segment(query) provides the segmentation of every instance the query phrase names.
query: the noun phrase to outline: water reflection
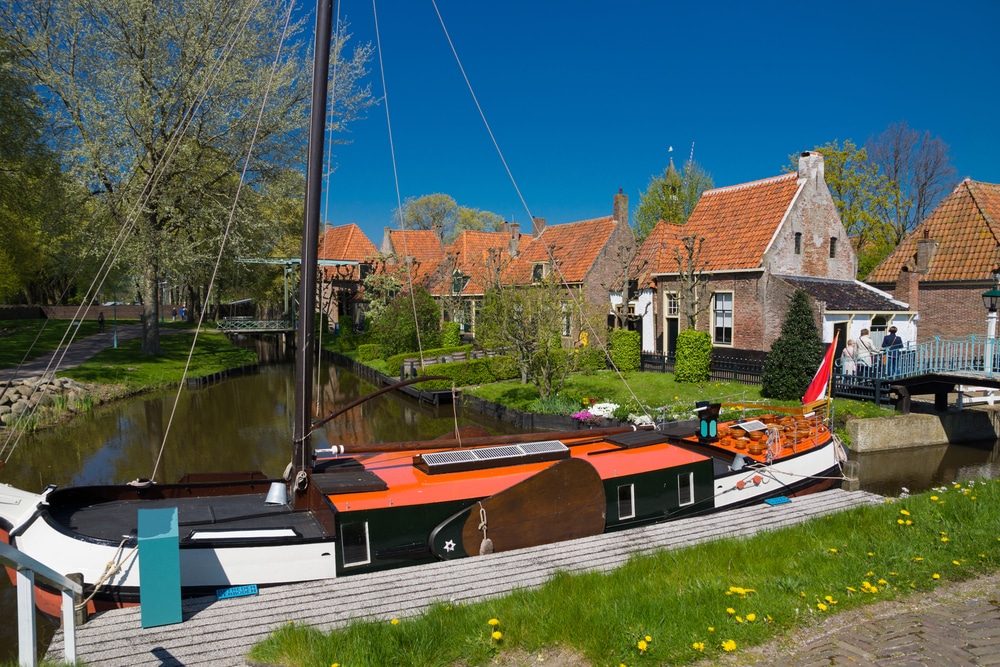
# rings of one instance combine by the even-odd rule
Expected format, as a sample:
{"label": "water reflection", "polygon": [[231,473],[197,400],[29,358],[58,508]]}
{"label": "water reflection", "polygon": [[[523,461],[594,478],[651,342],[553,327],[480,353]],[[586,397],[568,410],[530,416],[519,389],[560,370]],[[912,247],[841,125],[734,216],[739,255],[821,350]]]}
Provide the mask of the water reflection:
{"label": "water reflection", "polygon": [[1000,442],[991,441],[966,445],[942,445],[878,452],[852,453],[850,458],[859,462],[859,478],[862,489],[875,493],[891,496],[899,495],[904,488],[913,493],[924,491],[936,486],[974,479],[984,478],[993,479],[1000,478]]}

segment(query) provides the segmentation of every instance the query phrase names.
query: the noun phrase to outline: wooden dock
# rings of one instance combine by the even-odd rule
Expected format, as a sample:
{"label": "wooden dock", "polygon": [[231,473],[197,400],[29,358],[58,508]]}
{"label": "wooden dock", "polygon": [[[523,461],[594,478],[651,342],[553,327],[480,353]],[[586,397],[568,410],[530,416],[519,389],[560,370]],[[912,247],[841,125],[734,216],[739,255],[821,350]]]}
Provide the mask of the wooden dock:
{"label": "wooden dock", "polygon": [[[183,602],[184,623],[143,630],[139,607],[98,614],[77,630],[78,659],[92,665],[182,665],[241,666],[250,647],[267,637],[271,630],[290,621],[329,629],[359,618],[388,619],[417,615],[434,602],[470,603],[505,594],[516,588],[538,587],[557,572],[577,572],[615,569],[635,554],[679,548],[724,537],[747,537],[763,531],[774,530],[861,505],[884,501],[880,496],[858,491],[833,490],[794,499],[790,503],[771,506],[763,504],[566,542],[492,555],[345,577],[339,579],[262,589],[257,596],[217,601],[214,597],[189,599]],[[62,632],[56,634],[48,652],[49,659],[60,660],[63,654]]]}

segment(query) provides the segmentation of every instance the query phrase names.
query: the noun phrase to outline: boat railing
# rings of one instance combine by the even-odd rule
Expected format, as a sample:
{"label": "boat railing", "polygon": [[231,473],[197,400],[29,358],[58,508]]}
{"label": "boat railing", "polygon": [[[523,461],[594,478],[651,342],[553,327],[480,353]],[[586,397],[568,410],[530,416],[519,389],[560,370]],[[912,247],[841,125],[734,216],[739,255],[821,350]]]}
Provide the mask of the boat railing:
{"label": "boat railing", "polygon": [[64,651],[65,663],[76,664],[76,625],[75,600],[82,597],[82,585],[74,581],[4,543],[0,541],[0,564],[16,570],[18,634],[18,657],[20,666],[36,667],[37,663],[36,645],[35,584],[36,577],[57,588],[62,594],[62,618],[64,633]]}

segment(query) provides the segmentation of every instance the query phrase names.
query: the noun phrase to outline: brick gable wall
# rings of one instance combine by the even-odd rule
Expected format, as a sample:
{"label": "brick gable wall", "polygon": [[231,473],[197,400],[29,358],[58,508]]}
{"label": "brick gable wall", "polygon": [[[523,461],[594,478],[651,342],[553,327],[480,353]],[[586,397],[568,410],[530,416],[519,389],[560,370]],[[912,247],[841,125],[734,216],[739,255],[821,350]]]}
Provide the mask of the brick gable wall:
{"label": "brick gable wall", "polygon": [[[961,286],[956,285],[946,286],[925,282],[919,282],[919,308],[920,318],[917,330],[917,343],[927,342],[939,336],[946,339],[966,337],[973,335],[985,336],[987,332],[986,313],[981,294],[991,288],[988,284]],[[891,291],[895,286],[885,286],[886,291]]]}

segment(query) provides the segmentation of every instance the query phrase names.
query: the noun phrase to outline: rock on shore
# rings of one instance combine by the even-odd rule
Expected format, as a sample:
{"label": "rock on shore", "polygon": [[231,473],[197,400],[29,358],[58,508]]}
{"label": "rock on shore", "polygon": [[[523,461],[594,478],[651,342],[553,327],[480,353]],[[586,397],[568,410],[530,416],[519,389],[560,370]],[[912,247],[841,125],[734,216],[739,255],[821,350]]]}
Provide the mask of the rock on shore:
{"label": "rock on shore", "polygon": [[99,402],[92,396],[87,387],[68,378],[55,378],[42,376],[11,380],[9,384],[5,382],[0,383],[0,428],[12,425],[19,419],[34,414],[39,417],[45,416],[47,418],[64,413],[72,413]]}

